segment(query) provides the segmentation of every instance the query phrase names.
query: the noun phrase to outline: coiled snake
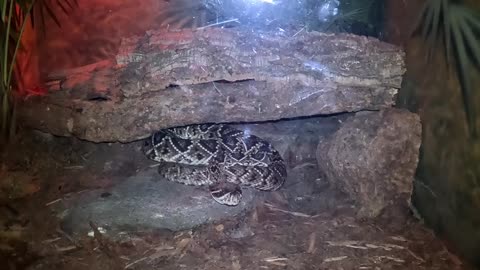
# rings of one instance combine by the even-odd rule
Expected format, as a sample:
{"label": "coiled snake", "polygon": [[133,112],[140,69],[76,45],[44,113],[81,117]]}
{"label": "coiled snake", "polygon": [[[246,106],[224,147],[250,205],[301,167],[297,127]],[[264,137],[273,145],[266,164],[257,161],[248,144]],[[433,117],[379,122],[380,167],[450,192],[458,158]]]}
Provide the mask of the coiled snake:
{"label": "coiled snake", "polygon": [[161,163],[159,167],[159,172],[165,179],[183,184],[200,186],[207,185],[214,200],[221,204],[233,206],[240,202],[242,195],[241,186],[254,188],[264,191],[276,190],[282,186],[285,181],[287,175],[285,162],[271,144],[261,138],[223,124],[199,124],[181,127],[177,127],[160,130],[144,141],[143,151],[148,158]]}

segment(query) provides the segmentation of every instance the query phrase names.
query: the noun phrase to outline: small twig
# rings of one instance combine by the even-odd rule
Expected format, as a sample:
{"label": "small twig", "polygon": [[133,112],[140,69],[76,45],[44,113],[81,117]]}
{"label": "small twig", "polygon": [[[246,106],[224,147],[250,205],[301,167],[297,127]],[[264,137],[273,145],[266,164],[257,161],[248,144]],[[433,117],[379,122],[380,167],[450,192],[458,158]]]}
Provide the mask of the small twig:
{"label": "small twig", "polygon": [[424,262],[425,262],[425,260],[417,255],[409,249],[408,248],[406,249],[409,254],[413,257],[419,261]]}
{"label": "small twig", "polygon": [[431,193],[434,198],[437,198],[437,194],[432,190],[432,188],[426,184],[420,181],[415,181],[415,183],[420,185],[420,186],[424,188]]}
{"label": "small twig", "polygon": [[272,210],[288,214],[295,216],[309,218],[313,217],[312,215],[308,215],[303,213],[291,211],[284,210],[276,207],[268,203],[263,203],[271,210]]}
{"label": "small twig", "polygon": [[309,246],[307,252],[308,253],[313,253],[315,250],[316,234],[315,232],[314,232],[310,234],[309,239]]}
{"label": "small twig", "polygon": [[375,249],[382,249],[386,251],[391,251],[393,249],[397,249],[404,250],[405,248],[405,247],[397,245],[389,244],[382,245],[378,245],[366,243],[365,246],[365,247]]}
{"label": "small twig", "polygon": [[268,262],[268,263],[273,265],[280,266],[284,267],[288,265],[287,264],[279,262]]}
{"label": "small twig", "polygon": [[345,247],[353,248],[354,249],[361,249],[365,250],[369,248],[366,247],[353,245],[345,245]]}
{"label": "small twig", "polygon": [[405,263],[405,260],[398,258],[390,256],[379,256],[376,258],[381,259],[386,259],[400,263]]}
{"label": "small twig", "polygon": [[78,247],[76,246],[69,246],[65,247],[58,248],[55,250],[59,253],[67,252],[73,250],[78,249]]}
{"label": "small twig", "polygon": [[214,26],[225,24],[231,22],[239,22],[239,20],[237,19],[232,19],[224,21],[216,23],[215,23],[201,27],[197,28],[198,29],[203,29]]}
{"label": "small twig", "polygon": [[62,239],[61,237],[57,237],[52,239],[47,239],[43,241],[42,242],[42,243],[47,244],[55,242]]}
{"label": "small twig", "polygon": [[367,247],[357,245],[360,243],[357,241],[343,241],[337,242],[331,241],[327,241],[325,242],[331,246],[336,246],[347,247],[355,249],[361,249],[365,250],[369,248]]}
{"label": "small twig", "polygon": [[288,258],[280,257],[268,257],[270,258],[265,258],[264,261],[270,264],[276,265],[279,266],[286,266],[287,264],[281,262],[284,261],[288,261]]}
{"label": "small twig", "polygon": [[333,257],[324,259],[323,263],[324,262],[334,262],[343,260],[349,257],[347,256],[341,256],[337,257]]}
{"label": "small twig", "polygon": [[45,204],[45,206],[49,206],[58,202],[62,200],[62,198],[61,198],[54,200]]}
{"label": "small twig", "polygon": [[222,96],[223,96],[223,95],[216,85],[215,82],[212,82],[215,90],[216,90],[216,92]]}
{"label": "small twig", "polygon": [[292,37],[294,37],[303,31],[304,31],[305,27],[302,28],[302,29],[295,33]]}
{"label": "small twig", "polygon": [[284,261],[288,261],[288,258],[282,257],[267,257],[269,258],[265,258],[264,261],[269,262]]}
{"label": "small twig", "polygon": [[151,168],[157,167],[161,165],[161,163],[159,163],[157,164],[149,165],[150,169]]}
{"label": "small twig", "polygon": [[406,248],[406,247],[398,245],[392,244],[388,244],[388,243],[384,245],[384,247],[396,249],[403,250],[407,249]]}
{"label": "small twig", "polygon": [[141,258],[137,260],[136,260],[133,262],[128,264],[123,268],[126,269],[127,269],[136,264],[147,259],[149,257],[145,257]]}
{"label": "small twig", "polygon": [[408,240],[401,236],[391,236],[390,238],[396,241],[405,242],[409,241]]}

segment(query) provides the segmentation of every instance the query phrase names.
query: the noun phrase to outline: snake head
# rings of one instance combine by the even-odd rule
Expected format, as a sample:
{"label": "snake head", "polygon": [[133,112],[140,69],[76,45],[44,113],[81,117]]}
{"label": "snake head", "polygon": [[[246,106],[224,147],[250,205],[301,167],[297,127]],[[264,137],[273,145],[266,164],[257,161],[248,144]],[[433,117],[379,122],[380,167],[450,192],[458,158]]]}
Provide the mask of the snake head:
{"label": "snake head", "polygon": [[149,159],[153,159],[155,156],[154,146],[152,142],[152,138],[150,137],[143,141],[141,149],[142,151]]}

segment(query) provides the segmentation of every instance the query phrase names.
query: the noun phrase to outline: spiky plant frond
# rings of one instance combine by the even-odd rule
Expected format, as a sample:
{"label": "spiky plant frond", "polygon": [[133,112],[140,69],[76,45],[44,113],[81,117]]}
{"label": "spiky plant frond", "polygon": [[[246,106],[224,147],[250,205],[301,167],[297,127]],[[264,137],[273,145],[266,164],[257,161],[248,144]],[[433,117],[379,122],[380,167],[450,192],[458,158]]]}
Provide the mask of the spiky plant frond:
{"label": "spiky plant frond", "polygon": [[42,24],[42,30],[45,30],[45,18],[48,16],[54,20],[57,25],[61,24],[52,8],[52,5],[58,5],[64,12],[68,12],[67,7],[73,7],[77,4],[75,0],[0,0],[0,12],[1,16],[0,23],[0,72],[1,76],[0,87],[0,115],[0,139],[4,139],[10,137],[15,129],[15,102],[13,93],[15,82],[12,76],[15,70],[16,56],[18,51],[21,47],[21,40],[25,27],[28,22],[29,17],[33,27],[38,18]]}
{"label": "spiky plant frond", "polygon": [[475,138],[478,136],[476,124],[477,113],[473,99],[474,95],[474,89],[471,76],[473,67],[480,71],[480,15],[479,11],[470,9],[463,5],[457,1],[441,0],[428,0],[425,4],[418,24],[416,30],[412,35],[420,35],[426,40],[429,47],[428,58],[430,60],[434,51],[441,46],[448,66],[454,66],[456,74],[459,80],[461,88],[463,105],[470,134]]}

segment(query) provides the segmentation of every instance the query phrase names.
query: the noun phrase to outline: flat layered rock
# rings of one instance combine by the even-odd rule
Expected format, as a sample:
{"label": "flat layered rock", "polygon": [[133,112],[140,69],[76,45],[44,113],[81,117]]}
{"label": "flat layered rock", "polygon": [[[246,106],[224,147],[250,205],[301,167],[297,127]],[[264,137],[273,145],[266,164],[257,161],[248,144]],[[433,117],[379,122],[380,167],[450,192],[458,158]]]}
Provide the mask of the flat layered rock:
{"label": "flat layered rock", "polygon": [[72,235],[85,236],[91,231],[90,222],[94,223],[109,235],[117,237],[119,233],[145,229],[164,229],[176,231],[194,228],[203,224],[239,215],[243,213],[253,206],[254,192],[250,189],[244,189],[242,200],[238,206],[232,207],[222,205],[214,201],[207,188],[188,186],[160,179],[156,169],[151,169],[129,178],[110,189],[101,189],[79,193],[69,198],[64,198],[62,205],[57,206],[56,211],[61,220],[61,226],[63,230]]}
{"label": "flat layered rock", "polygon": [[60,71],[50,75],[51,94],[45,97],[35,97],[24,102],[17,112],[23,124],[55,135],[72,136],[95,142],[132,141],[146,137],[154,131],[168,127],[209,122],[250,122],[368,110],[374,110],[391,107],[405,71],[404,54],[399,48],[370,38],[344,34],[337,35],[314,32],[252,32],[241,28],[227,29],[210,28],[198,31],[185,30],[173,32],[151,31],[144,36],[124,39],[116,61],[107,61],[76,69]]}

